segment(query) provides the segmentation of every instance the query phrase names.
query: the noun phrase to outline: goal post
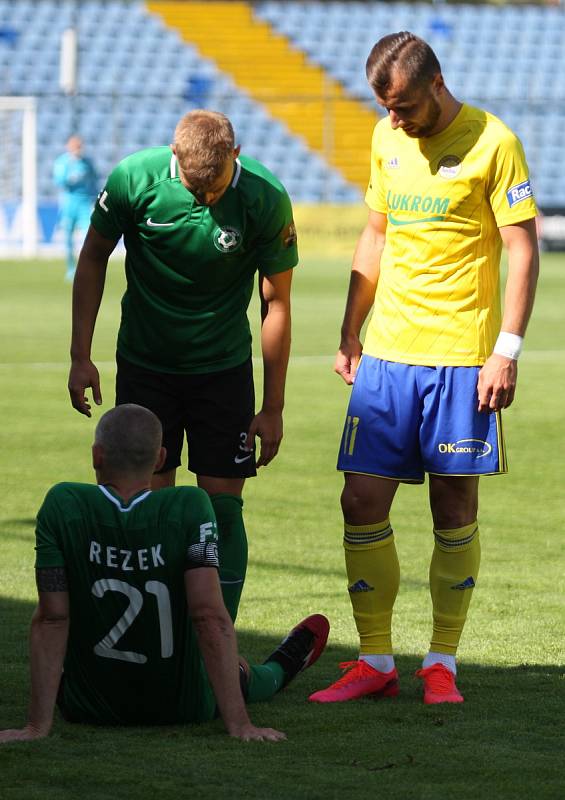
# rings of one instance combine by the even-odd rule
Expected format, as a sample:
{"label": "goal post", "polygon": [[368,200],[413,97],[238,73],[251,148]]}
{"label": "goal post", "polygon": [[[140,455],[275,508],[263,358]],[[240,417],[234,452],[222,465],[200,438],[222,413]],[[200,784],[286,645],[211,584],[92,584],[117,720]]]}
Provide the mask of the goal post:
{"label": "goal post", "polygon": [[0,158],[0,206],[5,218],[11,218],[12,224],[5,226],[8,230],[8,237],[0,236],[0,256],[6,248],[20,251],[22,255],[29,257],[36,255],[38,247],[38,202],[37,179],[37,105],[35,97],[0,96],[0,133],[3,141],[2,154]]}

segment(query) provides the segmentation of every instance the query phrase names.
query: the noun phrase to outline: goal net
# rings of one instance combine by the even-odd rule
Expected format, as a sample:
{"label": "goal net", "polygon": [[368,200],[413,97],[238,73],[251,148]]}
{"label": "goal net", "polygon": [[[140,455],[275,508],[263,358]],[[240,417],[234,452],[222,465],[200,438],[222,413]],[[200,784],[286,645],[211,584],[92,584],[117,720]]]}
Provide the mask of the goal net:
{"label": "goal net", "polygon": [[38,235],[37,190],[37,122],[36,99],[32,97],[0,97],[0,140],[2,144],[0,151],[0,257],[18,255],[33,256],[37,253]]}

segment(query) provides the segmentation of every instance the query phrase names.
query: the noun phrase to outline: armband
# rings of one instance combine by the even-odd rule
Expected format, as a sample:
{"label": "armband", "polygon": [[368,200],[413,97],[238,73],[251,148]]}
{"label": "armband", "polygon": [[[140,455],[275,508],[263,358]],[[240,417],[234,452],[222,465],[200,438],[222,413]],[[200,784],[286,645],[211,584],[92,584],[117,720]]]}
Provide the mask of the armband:
{"label": "armband", "polygon": [[219,570],[218,548],[216,542],[210,542],[196,543],[189,546],[185,563],[185,570],[204,567],[214,567]]}
{"label": "armband", "polygon": [[500,332],[492,352],[514,360],[517,360],[522,350],[523,342],[523,337],[515,334],[503,331]]}

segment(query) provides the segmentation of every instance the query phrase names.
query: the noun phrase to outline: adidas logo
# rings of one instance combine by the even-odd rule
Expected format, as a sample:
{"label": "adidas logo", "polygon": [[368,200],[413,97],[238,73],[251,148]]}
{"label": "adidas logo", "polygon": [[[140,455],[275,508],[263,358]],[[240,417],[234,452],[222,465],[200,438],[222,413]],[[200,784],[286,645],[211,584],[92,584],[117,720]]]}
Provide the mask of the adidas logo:
{"label": "adidas logo", "polygon": [[472,589],[475,585],[475,581],[471,575],[462,582],[451,587],[452,589],[459,590]]}
{"label": "adidas logo", "polygon": [[361,579],[347,588],[350,593],[366,592],[374,590],[374,587],[370,586],[365,580]]}

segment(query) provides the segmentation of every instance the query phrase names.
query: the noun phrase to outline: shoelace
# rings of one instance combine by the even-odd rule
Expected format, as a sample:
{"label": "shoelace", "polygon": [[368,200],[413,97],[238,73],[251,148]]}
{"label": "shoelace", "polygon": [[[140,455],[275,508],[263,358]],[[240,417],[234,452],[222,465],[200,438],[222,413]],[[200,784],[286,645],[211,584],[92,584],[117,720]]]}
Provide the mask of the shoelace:
{"label": "shoelace", "polygon": [[428,681],[429,687],[432,691],[439,693],[451,693],[454,689],[454,676],[448,668],[435,665],[424,669],[418,670],[416,674]]}
{"label": "shoelace", "polygon": [[343,662],[339,664],[339,668],[345,671],[343,675],[338,680],[334,685],[335,689],[345,684],[349,683],[352,678],[352,670],[356,668],[360,678],[369,677],[373,670],[365,661],[349,661],[347,662]]}

